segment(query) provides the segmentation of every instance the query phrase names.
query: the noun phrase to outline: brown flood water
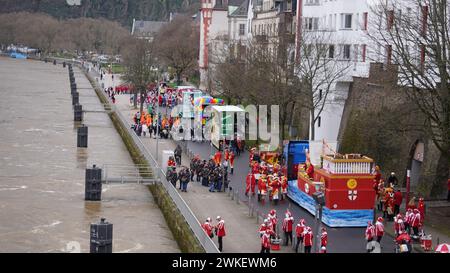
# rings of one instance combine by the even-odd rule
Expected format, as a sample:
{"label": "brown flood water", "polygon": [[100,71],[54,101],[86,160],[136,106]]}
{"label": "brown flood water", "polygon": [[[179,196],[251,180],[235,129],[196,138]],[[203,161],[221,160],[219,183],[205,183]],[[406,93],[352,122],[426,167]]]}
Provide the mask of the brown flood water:
{"label": "brown flood water", "polygon": [[[27,60],[19,60],[0,57],[0,252],[89,252],[89,230],[91,222],[98,222],[101,216],[114,224],[113,252],[180,252],[178,247],[149,191],[145,186],[132,184],[103,185],[102,202],[84,202],[84,178],[86,166],[109,164],[132,165],[131,158],[106,113],[96,112],[85,113],[84,122],[89,128],[88,149],[76,148],[76,127],[73,120],[68,70],[60,65]],[[74,68],[76,80],[83,109],[98,110],[102,108],[97,97],[87,81],[78,69]],[[109,174],[117,175],[121,173],[108,169]]]}

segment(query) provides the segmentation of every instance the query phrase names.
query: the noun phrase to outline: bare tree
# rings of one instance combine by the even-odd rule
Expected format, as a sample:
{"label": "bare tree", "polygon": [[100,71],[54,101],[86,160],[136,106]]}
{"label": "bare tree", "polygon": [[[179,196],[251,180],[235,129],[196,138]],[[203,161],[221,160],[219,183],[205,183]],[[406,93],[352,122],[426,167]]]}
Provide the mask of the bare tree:
{"label": "bare tree", "polygon": [[125,72],[123,76],[124,81],[130,84],[134,87],[134,107],[137,107],[137,99],[138,91],[140,94],[140,111],[142,114],[144,97],[147,88],[149,84],[154,82],[157,78],[155,71],[155,62],[154,51],[151,43],[147,42],[146,40],[136,39],[132,39],[124,50],[123,59],[123,63],[125,67]]}
{"label": "bare tree", "polygon": [[304,31],[300,39],[299,51],[297,52],[295,70],[299,78],[299,82],[302,86],[300,95],[304,98],[303,102],[303,106],[310,110],[310,139],[315,141],[315,124],[327,104],[332,103],[336,94],[333,94],[335,85],[345,74],[346,70],[350,67],[351,63],[349,59],[344,56],[344,48],[338,48],[337,41],[333,41],[330,32],[322,31]]}
{"label": "bare tree", "polygon": [[198,40],[199,42],[199,29],[195,25],[191,17],[181,15],[177,15],[174,20],[162,28],[160,30],[156,36],[154,41],[158,58],[165,65],[174,69],[177,79],[177,83],[181,85],[181,78],[183,74],[196,69],[197,65],[197,59],[199,47]]}
{"label": "bare tree", "polygon": [[214,58],[209,58],[213,63],[208,68],[215,70],[213,77],[215,91],[227,97],[231,97],[237,99],[239,103],[261,105],[269,105],[278,104],[281,112],[279,113],[280,121],[280,136],[284,140],[287,125],[291,124],[294,114],[296,105],[298,101],[300,85],[296,84],[296,78],[294,73],[293,52],[293,41],[289,41],[289,35],[280,34],[279,36],[270,39],[254,39],[246,43],[245,50],[241,44],[234,44],[227,41],[222,41],[226,48],[220,53],[214,54]]}
{"label": "bare tree", "polygon": [[399,65],[399,82],[404,88],[406,96],[420,109],[427,121],[423,129],[425,134],[429,136],[441,154],[439,158],[436,173],[436,178],[430,192],[431,196],[436,196],[445,191],[446,180],[449,178],[450,161],[450,59],[449,4],[447,0],[418,0],[406,1],[393,0],[388,3],[381,1],[371,9],[379,28],[369,29],[369,35],[374,44],[382,49],[378,54],[383,56],[387,64],[392,62]]}

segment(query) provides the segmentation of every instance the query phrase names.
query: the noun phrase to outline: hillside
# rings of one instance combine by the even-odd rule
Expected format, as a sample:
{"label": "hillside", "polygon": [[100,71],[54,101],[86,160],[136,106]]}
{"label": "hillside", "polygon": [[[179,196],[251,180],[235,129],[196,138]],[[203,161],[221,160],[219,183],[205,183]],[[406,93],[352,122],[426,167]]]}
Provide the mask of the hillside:
{"label": "hillside", "polygon": [[[69,18],[88,17],[97,18],[102,17],[119,22],[125,26],[131,26],[133,18],[140,20],[168,20],[170,12],[184,12],[195,13],[199,6],[199,0],[77,0],[82,4],[79,6],[70,6],[66,0],[0,0],[0,13],[4,13],[24,11],[33,12],[40,12],[49,14],[57,18]],[[76,1],[67,1],[70,2],[78,2]]]}

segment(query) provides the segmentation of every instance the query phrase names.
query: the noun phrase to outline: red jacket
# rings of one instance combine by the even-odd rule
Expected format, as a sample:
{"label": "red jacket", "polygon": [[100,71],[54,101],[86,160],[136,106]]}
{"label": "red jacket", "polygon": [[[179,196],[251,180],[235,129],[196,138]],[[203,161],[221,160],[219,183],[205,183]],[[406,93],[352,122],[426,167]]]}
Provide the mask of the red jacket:
{"label": "red jacket", "polygon": [[283,221],[282,227],[283,231],[288,232],[292,232],[292,228],[294,220],[293,221],[293,217],[288,217],[290,218],[284,218]]}
{"label": "red jacket", "polygon": [[413,217],[412,216],[412,221],[411,226],[414,227],[419,227],[419,225],[421,222],[421,218],[420,213],[415,213]]}
{"label": "red jacket", "polygon": [[226,235],[224,223],[224,220],[220,220],[218,224],[216,225],[217,235],[219,237],[224,237]]}
{"label": "red jacket", "polygon": [[366,240],[374,239],[373,238],[375,234],[375,230],[373,225],[370,225],[369,227],[368,225],[365,232]]}
{"label": "red jacket", "polygon": [[400,206],[402,202],[402,197],[403,199],[402,193],[400,191],[396,191],[394,194],[394,205],[396,205]]}
{"label": "red jacket", "polygon": [[310,230],[310,232],[306,232],[304,236],[304,246],[312,246],[313,242],[313,234]]}
{"label": "red jacket", "polygon": [[305,226],[300,224],[297,224],[296,227],[296,236],[299,237],[303,237],[303,234]]}
{"label": "red jacket", "polygon": [[261,243],[264,248],[270,248],[271,246],[270,239],[270,235],[266,233],[264,233],[261,238]]}
{"label": "red jacket", "polygon": [[326,231],[324,231],[323,233],[322,231],[321,238],[321,246],[325,246],[326,248],[328,241],[328,236]]}
{"label": "red jacket", "polygon": [[211,236],[213,229],[212,225],[208,222],[205,222],[202,226],[202,227],[208,236]]}
{"label": "red jacket", "polygon": [[377,221],[375,225],[375,234],[378,238],[378,236],[383,236],[384,234],[384,225],[380,222]]}
{"label": "red jacket", "polygon": [[234,160],[235,156],[233,152],[232,151],[229,155],[230,168],[231,167],[235,166],[234,165]]}

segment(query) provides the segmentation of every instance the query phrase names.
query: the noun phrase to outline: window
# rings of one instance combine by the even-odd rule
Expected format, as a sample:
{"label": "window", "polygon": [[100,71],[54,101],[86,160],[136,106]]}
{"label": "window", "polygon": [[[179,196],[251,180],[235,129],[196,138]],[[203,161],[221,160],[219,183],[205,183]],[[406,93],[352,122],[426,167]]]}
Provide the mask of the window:
{"label": "window", "polygon": [[355,44],[354,46],[353,44],[353,57],[355,62],[359,61],[358,60],[359,55],[358,48],[359,50],[359,45]]}
{"label": "window", "polygon": [[343,21],[342,28],[345,29],[351,29],[352,27],[352,14],[343,14]]}
{"label": "window", "polygon": [[306,30],[318,30],[319,20],[319,18],[305,18],[305,26]]}
{"label": "window", "polygon": [[363,19],[362,30],[367,30],[368,20],[368,12],[364,12],[363,15]]}
{"label": "window", "polygon": [[323,94],[322,89],[319,89],[319,101],[323,99],[322,98]]}
{"label": "window", "polygon": [[345,59],[349,60],[350,58],[350,53],[351,45],[344,45],[343,48],[343,59]]}
{"label": "window", "polygon": [[329,48],[328,57],[330,58],[334,58],[334,53],[335,49],[334,45],[330,45]]}
{"label": "window", "polygon": [[318,119],[318,127],[321,127],[321,116],[319,116]]}
{"label": "window", "polygon": [[241,36],[245,35],[245,24],[239,24],[239,35]]}
{"label": "window", "polygon": [[366,60],[366,46],[364,43],[362,46],[362,50],[361,54],[362,58],[362,62],[365,62]]}

